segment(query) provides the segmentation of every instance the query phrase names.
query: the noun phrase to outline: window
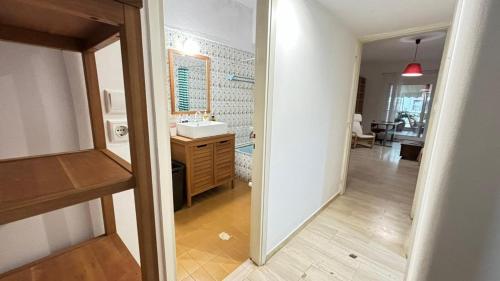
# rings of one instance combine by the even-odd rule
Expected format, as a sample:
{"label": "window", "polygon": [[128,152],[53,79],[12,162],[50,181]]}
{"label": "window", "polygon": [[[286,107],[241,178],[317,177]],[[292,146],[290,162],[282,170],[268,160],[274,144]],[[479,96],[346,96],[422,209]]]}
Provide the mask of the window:
{"label": "window", "polygon": [[387,104],[386,111],[385,120],[388,121],[393,118],[389,118],[392,116],[390,116],[392,111],[391,109],[393,101],[394,89],[394,84],[391,83],[389,86],[389,96]]}
{"label": "window", "polygon": [[[432,88],[432,84],[424,84],[420,85],[399,85],[397,97],[394,100],[394,109],[391,115],[393,116],[395,121],[399,121],[403,122],[405,130],[413,131],[416,133],[422,134],[424,128],[428,118],[428,114],[430,107]],[[390,97],[390,102],[392,102]]]}

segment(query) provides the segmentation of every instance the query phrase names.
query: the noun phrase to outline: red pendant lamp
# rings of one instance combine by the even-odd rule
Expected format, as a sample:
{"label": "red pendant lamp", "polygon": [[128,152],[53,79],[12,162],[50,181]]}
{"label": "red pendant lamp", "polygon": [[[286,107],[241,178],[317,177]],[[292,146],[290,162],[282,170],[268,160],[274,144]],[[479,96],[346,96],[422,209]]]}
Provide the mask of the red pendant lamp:
{"label": "red pendant lamp", "polygon": [[418,50],[418,47],[421,41],[421,39],[416,39],[416,46],[415,53],[414,57],[413,62],[409,63],[404,70],[402,74],[402,76],[407,77],[418,77],[423,75],[422,67],[420,63],[415,63],[416,59]]}

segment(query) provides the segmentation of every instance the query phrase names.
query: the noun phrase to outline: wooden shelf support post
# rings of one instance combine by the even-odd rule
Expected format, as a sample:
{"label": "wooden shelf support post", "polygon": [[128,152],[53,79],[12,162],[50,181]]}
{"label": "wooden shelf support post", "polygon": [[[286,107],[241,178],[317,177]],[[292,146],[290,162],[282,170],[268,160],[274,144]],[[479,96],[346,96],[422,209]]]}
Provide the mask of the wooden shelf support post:
{"label": "wooden shelf support post", "polygon": [[[84,51],[82,55],[87,92],[87,93],[92,132],[94,147],[97,149],[106,149],[105,131],[104,126],[103,113],[101,103],[100,93],[95,55],[94,51]],[[112,195],[107,195],[101,198],[101,202],[105,232],[108,235],[116,233],[116,226],[113,201]]]}
{"label": "wooden shelf support post", "polygon": [[156,237],[154,214],[154,206],[152,189],[150,156],[148,130],[146,97],[145,90],[145,81],[143,61],[140,14],[138,9],[124,4],[124,23],[120,32],[126,103],[127,118],[129,127],[129,135],[132,169],[136,182],[135,194],[136,214],[137,220],[142,277],[142,281],[155,281],[159,280]]}

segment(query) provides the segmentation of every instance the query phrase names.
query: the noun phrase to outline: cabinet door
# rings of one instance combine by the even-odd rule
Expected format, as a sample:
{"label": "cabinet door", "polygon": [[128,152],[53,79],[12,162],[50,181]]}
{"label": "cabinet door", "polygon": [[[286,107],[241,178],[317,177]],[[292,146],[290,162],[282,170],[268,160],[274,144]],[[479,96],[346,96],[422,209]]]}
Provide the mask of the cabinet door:
{"label": "cabinet door", "polygon": [[235,151],[234,146],[234,139],[230,139],[226,140],[215,142],[214,156],[215,154],[214,166],[214,170],[215,182],[218,183],[228,180],[232,179],[234,176],[234,155]]}
{"label": "cabinet door", "polygon": [[191,177],[192,181],[191,185],[193,194],[203,191],[214,184],[214,174],[213,165],[214,161],[213,144],[204,144],[200,145],[191,147],[192,163],[191,169],[192,169]]}

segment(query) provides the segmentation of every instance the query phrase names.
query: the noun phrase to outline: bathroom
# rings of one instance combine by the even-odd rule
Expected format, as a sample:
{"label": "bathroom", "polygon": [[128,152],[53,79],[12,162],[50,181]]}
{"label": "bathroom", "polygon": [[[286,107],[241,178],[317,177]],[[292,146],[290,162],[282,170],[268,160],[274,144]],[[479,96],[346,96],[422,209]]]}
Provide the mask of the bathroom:
{"label": "bathroom", "polygon": [[170,137],[173,177],[173,187],[177,266],[177,280],[222,280],[241,264],[249,258],[252,158],[255,134],[253,128],[255,74],[255,31],[256,1],[230,0],[212,0],[208,1],[167,1],[165,5],[165,31],[167,70],[167,80]]}
{"label": "bathroom", "polygon": [[168,64],[169,98],[173,88],[176,95],[174,101],[170,98],[172,118],[170,122],[171,134],[177,135],[177,123],[204,121],[215,121],[225,123],[227,132],[235,133],[235,173],[238,178],[247,182],[251,181],[251,155],[253,151],[253,132],[252,121],[254,110],[254,78],[255,74],[254,53],[236,48],[184,31],[167,27],[165,32],[167,44],[168,60],[190,57],[194,63],[198,62],[209,66],[197,66],[192,69],[188,69],[191,73],[188,84],[184,86],[189,97],[187,103],[183,103],[177,83],[180,84],[179,77],[172,80],[172,74],[176,75],[179,70],[179,65],[172,69]]}

